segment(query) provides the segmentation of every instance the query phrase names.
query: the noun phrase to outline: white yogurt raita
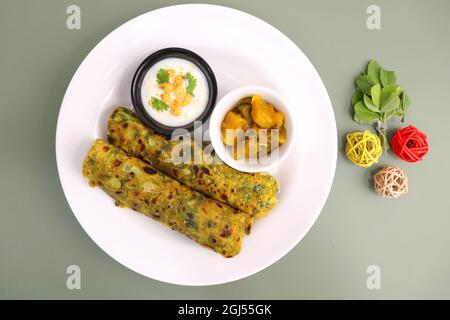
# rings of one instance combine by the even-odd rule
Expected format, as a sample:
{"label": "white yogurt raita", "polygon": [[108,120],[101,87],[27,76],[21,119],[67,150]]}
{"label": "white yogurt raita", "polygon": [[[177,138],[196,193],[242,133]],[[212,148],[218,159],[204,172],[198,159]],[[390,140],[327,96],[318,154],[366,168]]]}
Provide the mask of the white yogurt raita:
{"label": "white yogurt raita", "polygon": [[[173,127],[177,127],[186,125],[197,119],[203,112],[207,106],[209,93],[208,84],[205,76],[201,70],[193,63],[187,60],[179,58],[166,58],[153,65],[147,72],[144,78],[141,90],[141,99],[146,111],[153,119],[162,124]],[[164,92],[160,87],[157,81],[157,74],[160,69],[169,70],[173,70],[176,75],[185,75],[189,72],[195,78],[197,82],[191,102],[187,105],[181,107],[181,113],[176,116],[171,113],[170,110],[162,111],[155,110],[152,106],[150,98],[154,97],[160,100]]]}

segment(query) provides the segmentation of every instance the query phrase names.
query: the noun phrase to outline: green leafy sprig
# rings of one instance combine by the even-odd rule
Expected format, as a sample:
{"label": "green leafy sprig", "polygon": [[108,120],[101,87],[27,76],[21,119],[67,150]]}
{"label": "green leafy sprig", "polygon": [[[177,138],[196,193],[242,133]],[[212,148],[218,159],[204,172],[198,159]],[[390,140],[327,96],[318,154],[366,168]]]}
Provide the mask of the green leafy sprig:
{"label": "green leafy sprig", "polygon": [[354,108],[354,120],[361,124],[374,124],[378,133],[384,149],[387,150],[388,146],[386,131],[387,129],[387,120],[393,117],[398,116],[402,117],[402,123],[411,102],[403,87],[396,84],[397,78],[394,71],[383,70],[375,60],[371,60],[367,67],[367,72],[362,74],[355,79],[356,89],[352,97],[351,102]]}
{"label": "green leafy sprig", "polygon": [[156,77],[157,83],[160,85],[164,83],[165,83],[169,82],[170,78],[168,71],[164,69],[160,69],[157,74]]}
{"label": "green leafy sprig", "polygon": [[164,102],[154,97],[151,97],[151,100],[152,108],[159,112],[168,110],[169,106]]}
{"label": "green leafy sprig", "polygon": [[186,91],[192,96],[194,96],[194,89],[195,89],[197,85],[197,81],[195,77],[189,72],[187,72],[185,76],[185,77],[188,82],[188,86],[187,84]]}

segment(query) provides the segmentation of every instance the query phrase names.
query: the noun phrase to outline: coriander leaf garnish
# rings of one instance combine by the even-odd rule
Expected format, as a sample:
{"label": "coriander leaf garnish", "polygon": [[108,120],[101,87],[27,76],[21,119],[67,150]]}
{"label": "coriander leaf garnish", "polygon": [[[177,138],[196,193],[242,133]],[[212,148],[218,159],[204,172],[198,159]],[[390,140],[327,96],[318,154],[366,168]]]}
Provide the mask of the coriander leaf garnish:
{"label": "coriander leaf garnish", "polygon": [[168,110],[169,106],[164,102],[154,97],[151,97],[151,100],[152,108],[159,112]]}
{"label": "coriander leaf garnish", "polygon": [[189,72],[187,72],[185,78],[186,78],[188,82],[188,87],[187,85],[186,91],[192,96],[194,96],[194,94],[193,92],[197,85],[197,81],[195,77]]}
{"label": "coriander leaf garnish", "polygon": [[170,77],[168,71],[164,69],[160,69],[157,74],[156,79],[157,77],[157,83],[160,84],[161,84],[169,82]]}

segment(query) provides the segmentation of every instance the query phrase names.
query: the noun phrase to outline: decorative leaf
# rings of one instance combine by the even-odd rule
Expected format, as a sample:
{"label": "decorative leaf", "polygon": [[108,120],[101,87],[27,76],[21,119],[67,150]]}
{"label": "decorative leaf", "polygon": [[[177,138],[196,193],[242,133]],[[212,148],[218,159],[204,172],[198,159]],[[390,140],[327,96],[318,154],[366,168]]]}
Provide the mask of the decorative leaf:
{"label": "decorative leaf", "polygon": [[364,95],[364,103],[366,107],[370,110],[374,112],[378,112],[380,111],[378,107],[378,106],[375,105],[371,98],[366,95]]}
{"label": "decorative leaf", "polygon": [[371,98],[374,104],[378,107],[380,106],[381,92],[381,85],[379,84],[375,84],[377,85],[372,86],[371,91]]}
{"label": "decorative leaf", "polygon": [[396,84],[396,75],[394,71],[389,71],[382,69],[380,72],[380,80],[382,84],[384,87],[394,85]]}
{"label": "decorative leaf", "polygon": [[168,110],[169,106],[164,102],[154,97],[151,97],[151,100],[152,108],[159,112]]}
{"label": "decorative leaf", "polygon": [[371,124],[375,122],[379,119],[379,114],[372,111],[367,108],[362,101],[359,101],[354,107],[355,114],[354,115],[354,120],[359,123],[362,124]]}
{"label": "decorative leaf", "polygon": [[395,72],[393,71],[388,71],[388,80],[387,84],[390,85],[396,85],[397,81],[397,77]]}
{"label": "decorative leaf", "polygon": [[402,99],[401,99],[402,101],[401,108],[405,114],[406,111],[409,107],[411,103],[409,96],[405,93],[407,92],[403,92],[402,95]]}
{"label": "decorative leaf", "polygon": [[164,69],[160,69],[157,74],[156,76],[157,80],[157,83],[161,85],[161,84],[169,82],[170,78],[168,71]]}
{"label": "decorative leaf", "polygon": [[394,86],[386,86],[388,87],[383,87],[381,91],[380,102],[380,104],[381,106],[392,93],[396,92],[396,87]]}
{"label": "decorative leaf", "polygon": [[411,103],[409,96],[407,96],[406,92],[403,92],[401,96],[401,102],[400,107],[398,111],[397,115],[402,117],[400,122],[404,122],[405,117],[407,109],[408,109]]}
{"label": "decorative leaf", "polygon": [[398,110],[399,107],[401,102],[396,92],[393,92],[383,103],[380,108],[381,111],[385,113],[390,113],[390,112]]}
{"label": "decorative leaf", "polygon": [[397,86],[396,89],[397,95],[400,96],[405,90],[403,86]]}
{"label": "decorative leaf", "polygon": [[371,60],[368,65],[367,70],[367,74],[372,80],[372,81],[376,83],[380,83],[380,74],[381,68],[379,64],[374,60]]}
{"label": "decorative leaf", "polygon": [[351,101],[352,106],[353,106],[358,102],[362,100],[363,100],[364,95],[361,90],[358,89],[357,88],[352,96]]}
{"label": "decorative leaf", "polygon": [[371,78],[367,75],[362,75],[357,78],[356,81],[357,88],[358,88],[364,93],[370,95],[370,91],[372,86],[375,85],[375,81],[374,83]]}

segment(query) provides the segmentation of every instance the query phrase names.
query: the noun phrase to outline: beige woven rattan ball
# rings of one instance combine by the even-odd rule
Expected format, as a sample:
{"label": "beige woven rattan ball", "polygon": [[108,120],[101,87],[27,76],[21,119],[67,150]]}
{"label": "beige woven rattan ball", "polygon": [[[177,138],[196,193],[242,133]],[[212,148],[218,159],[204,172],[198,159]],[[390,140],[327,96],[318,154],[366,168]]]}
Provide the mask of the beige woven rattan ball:
{"label": "beige woven rattan ball", "polygon": [[397,198],[408,193],[408,180],[405,172],[401,169],[395,166],[386,166],[378,171],[373,178],[374,184],[374,188],[376,192],[386,198]]}

